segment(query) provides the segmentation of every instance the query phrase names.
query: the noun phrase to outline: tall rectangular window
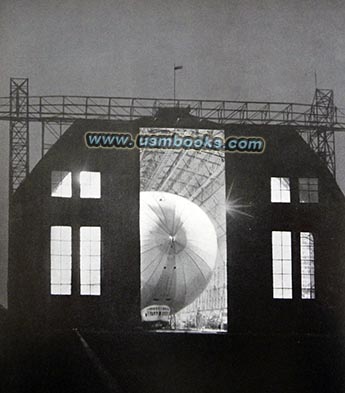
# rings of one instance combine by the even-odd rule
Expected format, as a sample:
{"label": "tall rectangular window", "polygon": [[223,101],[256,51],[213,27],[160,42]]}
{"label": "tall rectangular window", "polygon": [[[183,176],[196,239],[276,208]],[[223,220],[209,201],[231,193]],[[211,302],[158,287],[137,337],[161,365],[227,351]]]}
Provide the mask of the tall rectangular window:
{"label": "tall rectangular window", "polygon": [[50,272],[51,274],[50,283],[51,295],[71,295],[72,271],[72,229],[68,226],[52,226],[51,229],[50,252],[51,266]]}
{"label": "tall rectangular window", "polygon": [[301,267],[301,295],[302,299],[315,299],[315,287],[314,264],[314,239],[312,233],[306,232],[301,232],[300,237],[300,245]]}
{"label": "tall rectangular window", "polygon": [[71,172],[65,171],[52,171],[51,176],[51,196],[56,197],[72,198],[72,176]]}
{"label": "tall rectangular window", "polygon": [[271,202],[278,203],[290,203],[290,182],[289,178],[275,177],[271,177]]}
{"label": "tall rectangular window", "polygon": [[81,172],[80,173],[80,197],[83,198],[100,198],[101,196],[101,176],[100,172],[95,172],[83,171]]}
{"label": "tall rectangular window", "polygon": [[292,299],[292,257],[291,236],[291,232],[285,231],[272,231],[272,264],[273,270],[273,298],[282,299]]}
{"label": "tall rectangular window", "polygon": [[101,228],[98,226],[84,226],[80,228],[80,295],[101,295]]}
{"label": "tall rectangular window", "polygon": [[319,201],[318,179],[319,178],[299,178],[299,201],[302,203],[318,203]]}

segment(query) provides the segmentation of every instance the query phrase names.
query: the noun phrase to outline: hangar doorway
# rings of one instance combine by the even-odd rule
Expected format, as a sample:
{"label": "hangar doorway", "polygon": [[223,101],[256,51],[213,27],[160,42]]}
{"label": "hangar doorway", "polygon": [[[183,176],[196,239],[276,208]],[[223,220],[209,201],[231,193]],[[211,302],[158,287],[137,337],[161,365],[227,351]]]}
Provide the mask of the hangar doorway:
{"label": "hangar doorway", "polygon": [[226,216],[225,169],[224,151],[218,150],[189,148],[190,140],[182,149],[181,144],[190,137],[194,140],[225,138],[222,130],[155,128],[140,128],[140,227],[141,249],[141,316],[144,325],[149,328],[196,332],[218,332],[227,330]]}

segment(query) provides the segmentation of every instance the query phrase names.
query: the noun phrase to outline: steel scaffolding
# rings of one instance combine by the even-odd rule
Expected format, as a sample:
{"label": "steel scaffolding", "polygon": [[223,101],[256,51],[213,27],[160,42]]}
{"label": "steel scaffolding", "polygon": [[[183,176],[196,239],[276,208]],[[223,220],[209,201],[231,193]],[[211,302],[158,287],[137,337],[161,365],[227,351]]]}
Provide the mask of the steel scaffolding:
{"label": "steel scaffolding", "polygon": [[10,83],[9,113],[10,141],[9,185],[10,196],[14,192],[29,173],[29,86],[28,79],[16,78],[17,79],[11,78]]}
{"label": "steel scaffolding", "polygon": [[29,86],[28,79],[11,78],[10,85],[10,96],[0,98],[0,120],[9,121],[10,125],[10,192],[14,193],[29,171],[29,122],[41,122],[42,148],[42,156],[47,152],[51,145],[57,141],[67,127],[76,120],[81,119],[133,120],[145,117],[155,117],[160,108],[184,108],[191,115],[203,120],[211,121],[221,125],[237,124],[254,125],[283,125],[294,127],[299,133],[308,135],[306,140],[333,174],[335,173],[334,131],[345,131],[345,112],[334,106],[334,96],[332,90],[317,90],[312,104],[274,102],[201,100],[185,99],[179,100],[151,98],[103,97],[79,96],[29,96]]}
{"label": "steel scaffolding", "polygon": [[309,138],[308,142],[314,151],[316,151],[320,158],[328,167],[334,176],[336,171],[335,154],[335,137],[333,129],[336,122],[336,111],[334,103],[334,94],[332,90],[326,90],[316,89],[310,115],[312,124],[318,124],[309,133]]}

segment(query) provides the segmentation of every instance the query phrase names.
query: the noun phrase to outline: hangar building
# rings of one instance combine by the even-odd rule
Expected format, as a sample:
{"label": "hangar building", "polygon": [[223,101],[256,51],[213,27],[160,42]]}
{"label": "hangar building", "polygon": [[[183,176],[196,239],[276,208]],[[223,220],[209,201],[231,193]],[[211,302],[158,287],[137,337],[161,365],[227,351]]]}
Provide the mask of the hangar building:
{"label": "hangar building", "polygon": [[[187,316],[199,310],[210,318],[207,294],[214,291],[217,302],[216,311],[228,316],[228,333],[262,333],[273,332],[324,333],[339,329],[343,312],[341,304],[345,286],[344,273],[345,200],[332,175],[293,127],[278,125],[220,125],[192,116],[188,110],[157,110],[154,116],[131,121],[101,120],[76,120],[40,161],[15,192],[12,200],[10,220],[9,309],[11,317],[28,327],[117,329],[126,330],[140,326],[140,270],[139,195],[141,190],[157,190],[174,193],[194,201],[207,213],[217,229],[219,253],[216,269],[209,285],[199,299],[185,310]],[[227,137],[258,136],[266,141],[266,149],[260,154],[222,152],[218,154],[196,151],[175,152],[149,151],[135,149],[90,149],[85,144],[85,134],[89,131],[138,134],[147,130],[164,130],[195,133],[207,131]]]}

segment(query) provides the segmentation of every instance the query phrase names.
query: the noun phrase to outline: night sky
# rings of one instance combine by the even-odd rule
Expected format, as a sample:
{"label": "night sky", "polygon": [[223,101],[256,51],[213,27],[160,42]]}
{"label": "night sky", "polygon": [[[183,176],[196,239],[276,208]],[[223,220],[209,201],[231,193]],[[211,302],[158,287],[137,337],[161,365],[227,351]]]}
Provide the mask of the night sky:
{"label": "night sky", "polygon": [[[311,103],[315,87],[315,70],[319,88],[334,89],[336,105],[345,108],[345,5],[343,1],[321,0],[317,1],[229,0],[178,0],[162,1],[140,0],[113,1],[69,0],[0,0],[0,96],[9,96],[9,77],[29,77],[31,95],[90,95],[173,98],[173,64],[183,65],[183,69],[178,71],[177,98],[276,101]],[[0,301],[6,305],[7,247],[8,124],[2,121],[0,128]],[[345,191],[345,136],[337,138],[337,181]],[[31,148],[35,155],[35,141],[33,136]]]}

